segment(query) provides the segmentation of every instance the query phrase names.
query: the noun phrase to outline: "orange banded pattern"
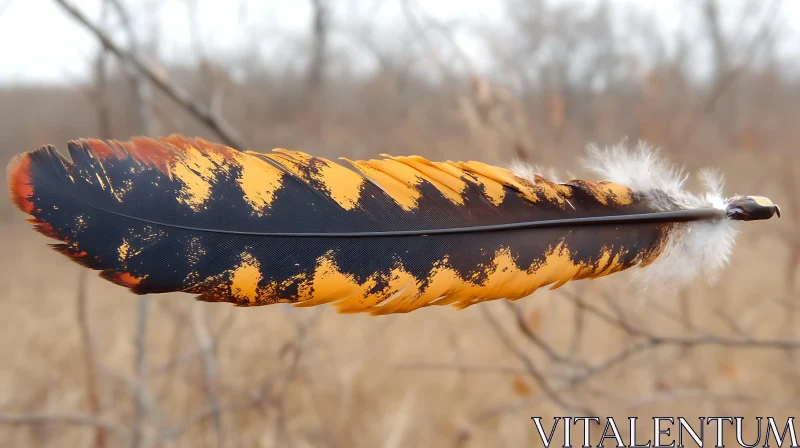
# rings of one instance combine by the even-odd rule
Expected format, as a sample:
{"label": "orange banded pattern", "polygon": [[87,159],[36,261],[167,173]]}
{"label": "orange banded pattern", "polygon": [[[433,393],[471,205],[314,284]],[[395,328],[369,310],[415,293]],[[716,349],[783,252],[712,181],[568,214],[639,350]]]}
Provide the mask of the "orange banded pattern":
{"label": "orange banded pattern", "polygon": [[244,307],[283,302],[307,307],[332,302],[341,312],[400,313],[431,305],[452,305],[462,308],[484,300],[522,298],[542,287],[558,287],[571,280],[596,278],[654,261],[661,254],[674,223],[643,223],[503,230],[423,235],[388,235],[347,238],[341,233],[449,229],[556,219],[641,214],[653,211],[645,200],[625,186],[606,182],[573,181],[559,184],[537,176],[534,182],[517,176],[508,170],[478,162],[433,162],[417,156],[335,162],[300,152],[280,149],[267,154],[238,150],[203,140],[175,135],[159,139],[136,138],[127,142],[84,139],[68,143],[69,162],[50,145],[15,157],[8,166],[9,193],[20,210],[29,215],[37,230],[59,241],[54,248],[82,265],[101,271],[101,276],[138,294],[180,291],[196,294],[200,300],[231,302]]}

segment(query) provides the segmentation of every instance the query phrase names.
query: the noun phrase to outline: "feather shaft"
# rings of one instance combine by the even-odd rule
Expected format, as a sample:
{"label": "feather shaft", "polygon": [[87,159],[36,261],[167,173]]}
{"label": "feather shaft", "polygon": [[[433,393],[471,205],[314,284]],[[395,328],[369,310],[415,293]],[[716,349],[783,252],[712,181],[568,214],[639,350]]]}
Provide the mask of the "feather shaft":
{"label": "feather shaft", "polygon": [[423,229],[425,230],[356,232],[251,232],[186,226],[160,222],[141,218],[104,209],[82,202],[87,207],[124,218],[163,227],[208,233],[213,233],[259,237],[331,238],[409,237],[435,235],[488,232],[508,230],[551,228],[567,226],[580,226],[651,223],[707,221],[726,219],[726,211],[714,208],[708,208],[644,213],[640,214],[596,216],[577,218],[553,219],[481,226]]}

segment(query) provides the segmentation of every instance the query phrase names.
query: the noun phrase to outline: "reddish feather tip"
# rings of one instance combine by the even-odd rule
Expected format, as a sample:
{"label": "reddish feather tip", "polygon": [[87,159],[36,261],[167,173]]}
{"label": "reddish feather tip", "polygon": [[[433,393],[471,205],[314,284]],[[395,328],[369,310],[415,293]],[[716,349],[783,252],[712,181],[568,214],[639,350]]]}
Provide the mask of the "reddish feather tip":
{"label": "reddish feather tip", "polygon": [[16,207],[27,214],[32,214],[34,210],[34,203],[30,200],[34,192],[31,176],[30,167],[30,153],[25,153],[14,156],[7,166],[7,178],[9,194]]}
{"label": "reddish feather tip", "polygon": [[116,284],[133,290],[144,279],[131,275],[130,273],[122,272],[110,271],[106,270],[101,272],[100,275],[103,278],[112,282]]}
{"label": "reddish feather tip", "polygon": [[101,160],[105,160],[111,158],[118,158],[117,152],[106,142],[102,140],[96,139],[82,139],[75,142],[73,142],[81,146],[87,144],[96,157]]}

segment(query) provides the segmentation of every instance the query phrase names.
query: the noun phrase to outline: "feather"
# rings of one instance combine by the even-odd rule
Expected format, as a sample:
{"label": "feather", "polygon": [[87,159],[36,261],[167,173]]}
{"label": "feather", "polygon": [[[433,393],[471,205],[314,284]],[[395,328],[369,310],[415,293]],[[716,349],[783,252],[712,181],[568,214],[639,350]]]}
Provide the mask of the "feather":
{"label": "feather", "polygon": [[[140,294],[180,291],[196,294],[199,300],[231,302],[242,307],[287,302],[303,307],[333,302],[340,312],[400,313],[431,305],[452,305],[461,308],[486,300],[522,298],[545,286],[556,288],[572,280],[601,277],[627,269],[667,263],[665,271],[677,270],[667,257],[695,267],[692,252],[700,246],[700,263],[720,264],[704,258],[720,248],[702,248],[706,243],[694,229],[723,229],[723,240],[730,237],[728,229],[733,220],[766,219],[779,209],[766,198],[737,196],[725,202],[715,191],[708,198],[685,193],[680,175],[668,169],[644,147],[637,153],[593,150],[589,164],[610,180],[554,182],[529,169],[526,175],[478,162],[433,162],[417,156],[345,161],[350,167],[300,152],[277,149],[268,154],[239,150],[202,140],[175,135],[161,139],[135,138],[127,142],[84,139],[68,142],[69,161],[50,145],[15,157],[7,167],[10,197],[38,231],[59,241],[51,247],[107,279]],[[723,242],[723,263],[730,248]]]}

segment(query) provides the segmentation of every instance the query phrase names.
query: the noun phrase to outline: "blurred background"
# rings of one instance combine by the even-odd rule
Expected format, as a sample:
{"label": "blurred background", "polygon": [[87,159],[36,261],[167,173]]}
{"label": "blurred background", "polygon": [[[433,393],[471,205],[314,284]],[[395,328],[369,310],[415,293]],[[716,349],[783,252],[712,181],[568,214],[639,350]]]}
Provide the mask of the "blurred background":
{"label": "blurred background", "polygon": [[[385,153],[510,165],[515,159],[584,177],[579,160],[586,146],[647,141],[689,171],[713,166],[727,175],[726,194],[765,194],[783,207],[784,218],[743,227],[731,265],[714,284],[702,280],[658,296],[643,294],[625,273],[597,282],[578,282],[514,302],[484,303],[461,311],[437,306],[398,316],[337,315],[334,308],[298,309],[280,305],[240,310],[226,304],[197,304],[186,294],[138,298],[53,253],[4,196],[0,194],[0,301],[0,446],[262,447],[541,446],[530,416],[599,415],[625,419],[629,416],[790,416],[800,409],[800,237],[797,214],[800,201],[800,3],[788,0],[628,0],[500,0],[493,2],[442,0],[0,0],[0,158],[4,165],[16,153],[81,137],[118,138],[179,133],[264,152],[279,146],[328,157],[370,158]],[[744,434],[755,439],[755,420],[747,420]]]}

